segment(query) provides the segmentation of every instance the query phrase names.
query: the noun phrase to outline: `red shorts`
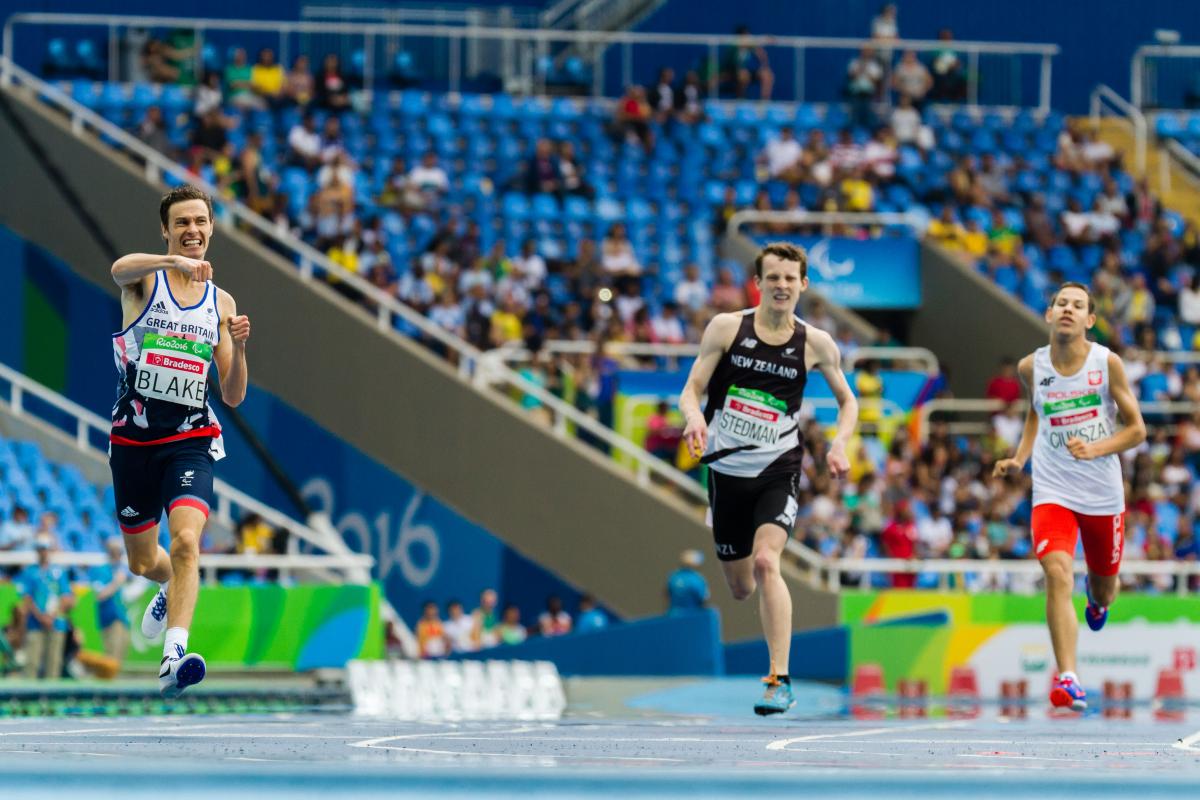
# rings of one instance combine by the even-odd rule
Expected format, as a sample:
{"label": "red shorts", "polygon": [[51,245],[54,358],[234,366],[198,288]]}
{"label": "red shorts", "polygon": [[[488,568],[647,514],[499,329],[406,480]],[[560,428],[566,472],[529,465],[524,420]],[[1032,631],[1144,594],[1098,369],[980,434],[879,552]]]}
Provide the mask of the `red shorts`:
{"label": "red shorts", "polygon": [[1089,572],[1103,576],[1117,575],[1123,553],[1124,535],[1124,514],[1110,515],[1088,515],[1079,513],[1055,504],[1042,504],[1034,507],[1032,514],[1032,533],[1035,555],[1039,560],[1048,553],[1054,551],[1064,552],[1073,557],[1076,549],[1077,535],[1082,534],[1083,548]]}

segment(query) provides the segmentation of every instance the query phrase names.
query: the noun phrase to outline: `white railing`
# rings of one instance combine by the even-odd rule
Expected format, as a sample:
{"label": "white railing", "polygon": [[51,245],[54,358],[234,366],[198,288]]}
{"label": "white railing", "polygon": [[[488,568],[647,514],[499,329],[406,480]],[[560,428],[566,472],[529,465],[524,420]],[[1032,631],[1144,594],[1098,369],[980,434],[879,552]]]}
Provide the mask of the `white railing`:
{"label": "white railing", "polygon": [[[258,514],[266,523],[276,528],[289,530],[294,540],[302,540],[326,552],[321,555],[288,555],[275,558],[300,559],[284,568],[331,570],[345,571],[347,579],[361,584],[370,581],[369,569],[375,564],[372,557],[353,553],[331,527],[307,525],[257,500],[218,478],[213,481],[217,503],[213,513],[216,519],[231,529],[236,529],[235,511]],[[74,425],[73,437],[76,447],[82,452],[106,455],[106,448],[97,444],[96,433],[106,442],[112,423],[0,362],[0,382],[9,384],[7,404],[9,411],[18,418],[32,418],[60,429],[56,421],[40,417],[27,402],[27,397],[35,398],[72,418]]]}
{"label": "white railing", "polygon": [[312,285],[317,267],[334,276],[376,304],[376,320],[379,330],[400,336],[395,330],[397,321],[417,329],[421,335],[441,344],[458,356],[458,374],[461,379],[481,391],[493,386],[505,386],[536,400],[552,412],[555,434],[566,439],[573,425],[632,460],[638,485],[649,487],[652,475],[681,489],[685,496],[706,503],[706,493],[698,483],[682,472],[648,454],[645,450],[496,360],[483,361],[484,353],[463,340],[439,327],[421,314],[301,241],[278,231],[275,226],[242,204],[221,197],[217,188],[190,174],[182,167],[45,82],[0,56],[0,83],[9,84],[14,81],[30,87],[42,98],[70,114],[72,131],[79,137],[89,129],[114,141],[143,162],[146,181],[157,183],[165,173],[182,182],[194,183],[213,197],[215,205],[234,219],[296,256],[301,280]]}
{"label": "white railing", "polygon": [[[6,19],[3,35],[3,55],[12,57],[15,26],[21,25],[85,26],[106,28],[110,39],[110,52],[115,53],[118,28],[137,27],[155,29],[185,28],[197,32],[197,53],[207,31],[269,32],[280,36],[279,51],[287,52],[287,37],[300,33],[361,37],[364,53],[373,54],[376,37],[408,37],[446,40],[447,70],[450,91],[459,91],[461,78],[461,53],[467,40],[496,41],[526,51],[517,56],[525,85],[537,86],[534,53],[544,53],[552,43],[622,47],[620,90],[633,82],[633,47],[644,46],[656,65],[661,60],[653,48],[691,46],[702,50],[711,64],[718,64],[721,47],[746,45],[790,52],[797,91],[796,101],[804,101],[805,53],[809,50],[845,50],[848,57],[865,46],[879,47],[878,41],[862,38],[647,33],[631,31],[572,31],[568,30],[342,22],[234,20],[208,18],[44,13],[17,13]],[[890,50],[911,49],[925,54],[941,51],[949,46],[966,57],[967,104],[977,105],[981,56],[1038,57],[1040,64],[1037,109],[1048,113],[1051,103],[1052,58],[1059,53],[1058,45],[1005,42],[983,42],[904,39],[889,43]],[[718,97],[718,70],[711,70],[708,97]],[[595,88],[602,88],[603,64],[594,65]],[[365,79],[370,90],[374,74],[368,57]],[[507,62],[500,66],[504,75],[513,71]],[[823,86],[828,84],[827,76],[818,76]]]}
{"label": "white railing", "polygon": [[915,235],[922,236],[928,224],[929,219],[927,215],[907,212],[821,212],[804,210],[782,211],[762,211],[750,209],[736,211],[729,219],[727,229],[730,234],[736,234],[743,225],[760,223],[764,224],[815,225],[887,226],[900,225],[909,227]]}
{"label": "white railing", "polygon": [[[879,347],[871,346],[858,348],[844,359],[845,369],[852,370],[856,364],[866,361],[893,362],[914,362],[920,364],[923,371],[930,375],[940,374],[940,364],[933,351],[920,347]],[[622,356],[668,358],[695,358],[699,352],[699,344],[677,344],[624,342],[608,342],[605,349],[612,354]],[[541,351],[552,354],[588,354],[594,352],[596,346],[589,341],[571,340],[546,340]],[[523,363],[531,360],[534,354],[521,345],[508,345],[487,353],[510,363]]]}
{"label": "white railing", "polygon": [[[1130,99],[1133,105],[1140,109],[1159,107],[1157,92],[1158,65],[1150,59],[1200,59],[1200,45],[1142,45],[1134,52],[1130,67]],[[1184,65],[1184,69],[1194,72],[1196,64]]]}
{"label": "white railing", "polygon": [[[936,574],[940,576],[940,588],[948,589],[950,576],[983,575],[1037,579],[1043,575],[1042,567],[1036,560],[904,559],[882,558],[871,559],[827,558],[794,540],[789,540],[786,550],[832,591],[840,591],[842,574],[869,576],[879,574]],[[1182,596],[1188,593],[1188,577],[1200,575],[1200,562],[1130,560],[1121,563],[1121,575],[1143,577],[1168,576],[1176,578],[1176,593]],[[1085,575],[1088,569],[1086,562],[1079,561],[1074,564],[1076,575]]]}
{"label": "white railing", "polygon": [[[1195,187],[1200,188],[1200,158],[1174,139],[1165,141],[1164,148],[1171,158],[1165,159],[1160,159],[1160,193],[1164,193],[1171,191],[1171,173],[1170,166],[1172,161],[1177,162],[1184,171],[1185,176]],[[1194,351],[1184,354],[1196,357],[1187,359],[1187,363],[1192,363],[1200,360],[1200,353]]]}
{"label": "white railing", "polygon": [[[332,569],[370,570],[374,563],[373,557],[359,554],[337,555],[288,554],[284,555],[262,554],[216,554],[202,553],[199,557],[199,567],[205,580],[210,583],[217,582],[217,570],[278,570],[284,573],[293,572],[309,572],[321,575]],[[109,563],[107,554],[99,552],[82,553],[54,552],[51,556],[51,563],[67,566],[95,567]],[[0,552],[0,567],[29,565],[37,562],[37,554],[32,551],[18,552]]]}
{"label": "white railing", "polygon": [[[995,399],[968,399],[952,398],[931,400],[920,407],[918,412],[920,435],[920,440],[923,444],[928,438],[931,419],[935,413],[983,414],[992,415],[1003,411],[1009,406],[1004,401]],[[1169,401],[1140,401],[1138,405],[1143,414],[1193,414],[1200,411],[1200,403]],[[991,429],[990,423],[985,420],[980,421],[954,422],[949,424],[949,432],[953,434],[968,434],[985,432]],[[1025,413],[1028,407],[1027,400],[1021,399],[1012,404],[1021,414]]]}
{"label": "white railing", "polygon": [[1135,144],[1135,165],[1137,174],[1144,177],[1146,168],[1146,153],[1148,130],[1145,117],[1136,106],[1127,101],[1107,85],[1100,84],[1092,92],[1090,98],[1090,116],[1093,124],[1097,124],[1104,110],[1105,101],[1128,120],[1133,133]]}

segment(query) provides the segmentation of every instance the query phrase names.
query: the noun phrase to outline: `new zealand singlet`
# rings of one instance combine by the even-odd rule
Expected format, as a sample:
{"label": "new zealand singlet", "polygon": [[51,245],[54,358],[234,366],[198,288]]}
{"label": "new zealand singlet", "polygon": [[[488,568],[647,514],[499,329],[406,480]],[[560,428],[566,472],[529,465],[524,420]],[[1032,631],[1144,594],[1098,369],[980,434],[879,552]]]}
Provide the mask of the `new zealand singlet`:
{"label": "new zealand singlet", "polygon": [[1087,442],[1094,442],[1111,436],[1115,430],[1116,407],[1110,392],[1108,361],[1109,349],[1092,342],[1082,369],[1070,376],[1063,376],[1052,366],[1049,344],[1034,352],[1032,398],[1039,420],[1038,433],[1032,453],[1033,505],[1055,504],[1085,515],[1114,515],[1125,510],[1124,488],[1119,455],[1113,454],[1090,460],[1079,460],[1073,457],[1067,447],[1069,438],[1080,438]]}
{"label": "new zealand singlet", "polygon": [[115,362],[119,376],[116,401],[112,414],[111,443],[121,445],[153,445],[200,437],[211,437],[210,453],[215,460],[225,455],[220,425],[208,402],[207,379],[214,351],[220,336],[216,286],[208,281],[202,298],[194,305],[182,308],[173,296],[164,271],[155,272],[153,289],[141,314],[129,328],[112,336]]}
{"label": "new zealand singlet", "polygon": [[772,345],[759,340],[754,328],[755,308],[742,311],[742,320],[732,345],[719,362],[708,385],[705,417],[709,425],[708,449],[702,461],[723,475],[746,478],[800,472],[803,454],[800,432],[799,417],[807,375],[805,360],[806,326],[797,316],[793,336],[782,345]]}

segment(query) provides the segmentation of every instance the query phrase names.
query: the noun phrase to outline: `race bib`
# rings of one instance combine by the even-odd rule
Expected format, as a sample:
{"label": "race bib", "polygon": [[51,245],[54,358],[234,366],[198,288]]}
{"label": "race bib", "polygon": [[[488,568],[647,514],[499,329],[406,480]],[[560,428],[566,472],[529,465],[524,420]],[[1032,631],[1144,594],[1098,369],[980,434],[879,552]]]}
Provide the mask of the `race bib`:
{"label": "race bib", "polygon": [[1109,437],[1112,432],[1108,427],[1102,410],[1102,400],[1099,394],[1093,393],[1070,398],[1044,402],[1043,411],[1049,424],[1047,437],[1051,446],[1057,449],[1066,447],[1069,439],[1078,438],[1086,442],[1094,442]]}
{"label": "race bib", "polygon": [[138,364],[135,387],[138,393],[145,397],[163,400],[194,408],[202,408],[205,403],[208,368],[212,357],[212,346],[206,343],[187,340],[148,332],[142,341],[141,354]]}
{"label": "race bib", "polygon": [[733,386],[728,389],[718,428],[726,436],[739,444],[770,447],[776,445],[781,435],[792,423],[786,414],[787,407],[785,402],[766,392]]}

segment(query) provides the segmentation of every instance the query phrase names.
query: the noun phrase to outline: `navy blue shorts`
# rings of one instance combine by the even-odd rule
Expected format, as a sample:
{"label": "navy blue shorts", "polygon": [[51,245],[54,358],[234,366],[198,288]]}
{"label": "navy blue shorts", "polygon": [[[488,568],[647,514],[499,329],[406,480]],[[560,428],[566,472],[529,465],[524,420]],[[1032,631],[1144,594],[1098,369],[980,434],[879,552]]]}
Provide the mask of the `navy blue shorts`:
{"label": "navy blue shorts", "polygon": [[207,516],[214,501],[213,485],[214,461],[209,452],[211,437],[195,437],[159,445],[136,446],[112,444],[109,461],[113,479],[117,519],[123,534],[136,534],[149,530],[158,523],[164,510],[168,513],[176,507],[185,506],[196,508]]}

